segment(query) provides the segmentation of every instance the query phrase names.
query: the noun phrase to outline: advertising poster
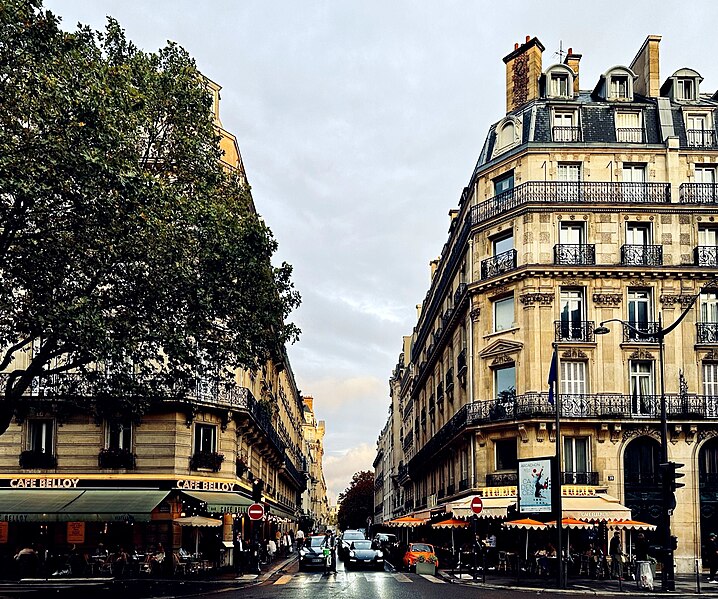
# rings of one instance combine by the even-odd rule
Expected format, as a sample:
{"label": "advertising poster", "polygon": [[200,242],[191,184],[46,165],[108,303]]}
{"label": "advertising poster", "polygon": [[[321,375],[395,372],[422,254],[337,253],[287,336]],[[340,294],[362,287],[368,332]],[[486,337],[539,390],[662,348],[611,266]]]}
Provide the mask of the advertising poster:
{"label": "advertising poster", "polygon": [[552,512],[552,489],[551,470],[552,457],[519,460],[518,471],[518,489],[519,509],[520,513]]}
{"label": "advertising poster", "polygon": [[85,541],[85,522],[67,522],[67,544],[83,544]]}

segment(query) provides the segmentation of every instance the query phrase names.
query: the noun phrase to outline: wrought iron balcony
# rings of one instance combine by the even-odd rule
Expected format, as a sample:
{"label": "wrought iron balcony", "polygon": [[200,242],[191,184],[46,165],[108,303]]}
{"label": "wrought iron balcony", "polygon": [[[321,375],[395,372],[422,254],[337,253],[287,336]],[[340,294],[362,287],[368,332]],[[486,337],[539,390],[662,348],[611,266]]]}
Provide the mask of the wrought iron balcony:
{"label": "wrought iron balcony", "polygon": [[591,244],[558,244],[554,246],[554,263],[557,265],[595,265],[595,245]]}
{"label": "wrought iron balcony", "polygon": [[25,469],[53,469],[57,468],[57,457],[50,453],[33,450],[22,451],[19,458],[19,467]]}
{"label": "wrought iron balcony", "polygon": [[642,128],[616,128],[616,141],[619,143],[644,143],[644,132]]}
{"label": "wrought iron balcony", "polygon": [[224,460],[224,455],[217,452],[212,452],[200,451],[193,454],[190,459],[190,470],[198,470],[203,469],[215,472],[219,471]]}
{"label": "wrought iron balcony", "polygon": [[481,279],[488,279],[513,270],[517,268],[517,251],[512,249],[481,261]]}
{"label": "wrought iron balcony", "polygon": [[404,438],[402,445],[402,446],[405,452],[406,451],[411,447],[413,446],[413,431],[410,430],[406,435]]}
{"label": "wrought iron balcony", "polygon": [[413,499],[409,499],[411,500],[407,500],[404,504],[404,508],[406,511],[410,511],[414,509],[414,503]]}
{"label": "wrought iron balcony", "polygon": [[467,290],[467,283],[460,283],[457,288],[454,294],[454,305],[458,305],[463,297]]}
{"label": "wrought iron balcony", "polygon": [[594,321],[580,321],[576,322],[562,321],[555,321],[555,341],[594,342]]}
{"label": "wrought iron balcony", "polygon": [[718,203],[718,184],[714,183],[684,183],[680,185],[679,194],[681,203],[711,204]]}
{"label": "wrought iron balcony", "polygon": [[625,325],[623,327],[623,342],[635,342],[658,343],[659,339],[658,340],[659,322],[635,322],[629,321],[630,325],[639,332],[637,332]]}
{"label": "wrought iron balcony", "polygon": [[445,377],[445,388],[448,395],[453,391],[454,385],[454,371],[453,366],[447,370]]}
{"label": "wrought iron balcony", "polygon": [[711,267],[718,267],[718,247],[714,246],[698,246],[694,248],[694,262],[696,266]]}
{"label": "wrought iron balcony", "polygon": [[136,468],[136,455],[128,449],[106,448],[105,449],[101,449],[98,455],[98,467],[105,469],[132,469]]}
{"label": "wrought iron balcony", "polygon": [[716,146],[716,134],[714,130],[694,129],[686,129],[687,143],[688,147],[712,148]]}
{"label": "wrought iron balcony", "polygon": [[454,485],[453,483],[448,485],[446,491],[446,495],[450,497],[451,496],[455,494],[456,490],[455,483]]}
{"label": "wrought iron balcony", "polygon": [[446,492],[444,488],[440,488],[437,493],[437,499],[442,499],[446,496]]}
{"label": "wrought iron balcony", "polygon": [[670,183],[599,182],[569,181],[529,181],[497,195],[471,208],[471,225],[479,224],[488,219],[528,203],[604,203],[608,204],[627,203],[670,203]]}
{"label": "wrought iron balcony", "polygon": [[581,142],[581,128],[572,126],[554,126],[552,129],[552,140],[555,142]]}
{"label": "wrought iron balcony", "polygon": [[718,323],[711,323],[706,322],[702,323],[696,323],[697,329],[697,343],[718,343]]}
{"label": "wrought iron balcony", "polygon": [[466,348],[463,348],[457,356],[457,369],[459,378],[466,376],[467,368],[466,352]]}
{"label": "wrought iron balcony", "polygon": [[630,245],[626,244],[621,247],[621,265],[628,265],[653,266],[660,266],[663,264],[662,257],[662,245]]}
{"label": "wrought iron balcony", "polygon": [[486,487],[509,486],[514,486],[518,484],[518,477],[517,473],[495,473],[491,474],[486,474]]}
{"label": "wrought iron balcony", "polygon": [[405,420],[410,417],[413,412],[413,400],[409,399],[408,399],[406,404],[403,409],[403,420]]}
{"label": "wrought iron balcony", "polygon": [[561,473],[563,485],[575,484],[578,485],[586,485],[597,486],[599,483],[599,472],[571,472],[565,471]]}

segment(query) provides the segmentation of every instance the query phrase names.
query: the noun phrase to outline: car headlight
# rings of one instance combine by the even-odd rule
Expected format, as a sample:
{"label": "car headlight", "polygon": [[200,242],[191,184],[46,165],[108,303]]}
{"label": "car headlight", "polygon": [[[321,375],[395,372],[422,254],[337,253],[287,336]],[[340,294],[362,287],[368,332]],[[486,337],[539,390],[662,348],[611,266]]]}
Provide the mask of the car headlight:
{"label": "car headlight", "polygon": [[304,557],[306,555],[307,551],[303,548],[302,547],[299,551],[299,555],[302,557]]}
{"label": "car headlight", "polygon": [[349,552],[349,556],[351,557],[355,557],[355,551],[351,550]]}
{"label": "car headlight", "polygon": [[380,550],[379,549],[376,553],[376,555],[378,558],[382,558],[383,556],[383,552]]}

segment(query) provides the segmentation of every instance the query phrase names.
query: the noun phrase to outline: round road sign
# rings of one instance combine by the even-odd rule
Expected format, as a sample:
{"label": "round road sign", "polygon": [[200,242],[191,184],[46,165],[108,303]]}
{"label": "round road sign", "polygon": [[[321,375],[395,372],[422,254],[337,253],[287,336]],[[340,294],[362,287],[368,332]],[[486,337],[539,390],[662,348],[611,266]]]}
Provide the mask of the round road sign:
{"label": "round road sign", "polygon": [[258,503],[253,503],[255,504],[250,505],[247,512],[250,519],[253,520],[260,520],[264,517],[265,513],[265,509],[263,505]]}
{"label": "round road sign", "polygon": [[472,498],[471,505],[471,509],[473,513],[478,515],[482,512],[483,508],[483,503],[481,497],[477,497]]}

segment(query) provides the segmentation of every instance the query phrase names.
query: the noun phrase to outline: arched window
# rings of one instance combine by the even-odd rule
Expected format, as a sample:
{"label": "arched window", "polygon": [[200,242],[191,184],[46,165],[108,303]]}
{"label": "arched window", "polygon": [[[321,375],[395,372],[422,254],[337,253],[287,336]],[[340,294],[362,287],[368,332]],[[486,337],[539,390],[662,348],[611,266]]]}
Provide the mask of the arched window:
{"label": "arched window", "polygon": [[562,64],[557,64],[548,68],[545,72],[545,93],[546,97],[555,98],[573,98],[573,90],[575,74],[569,66]]}

